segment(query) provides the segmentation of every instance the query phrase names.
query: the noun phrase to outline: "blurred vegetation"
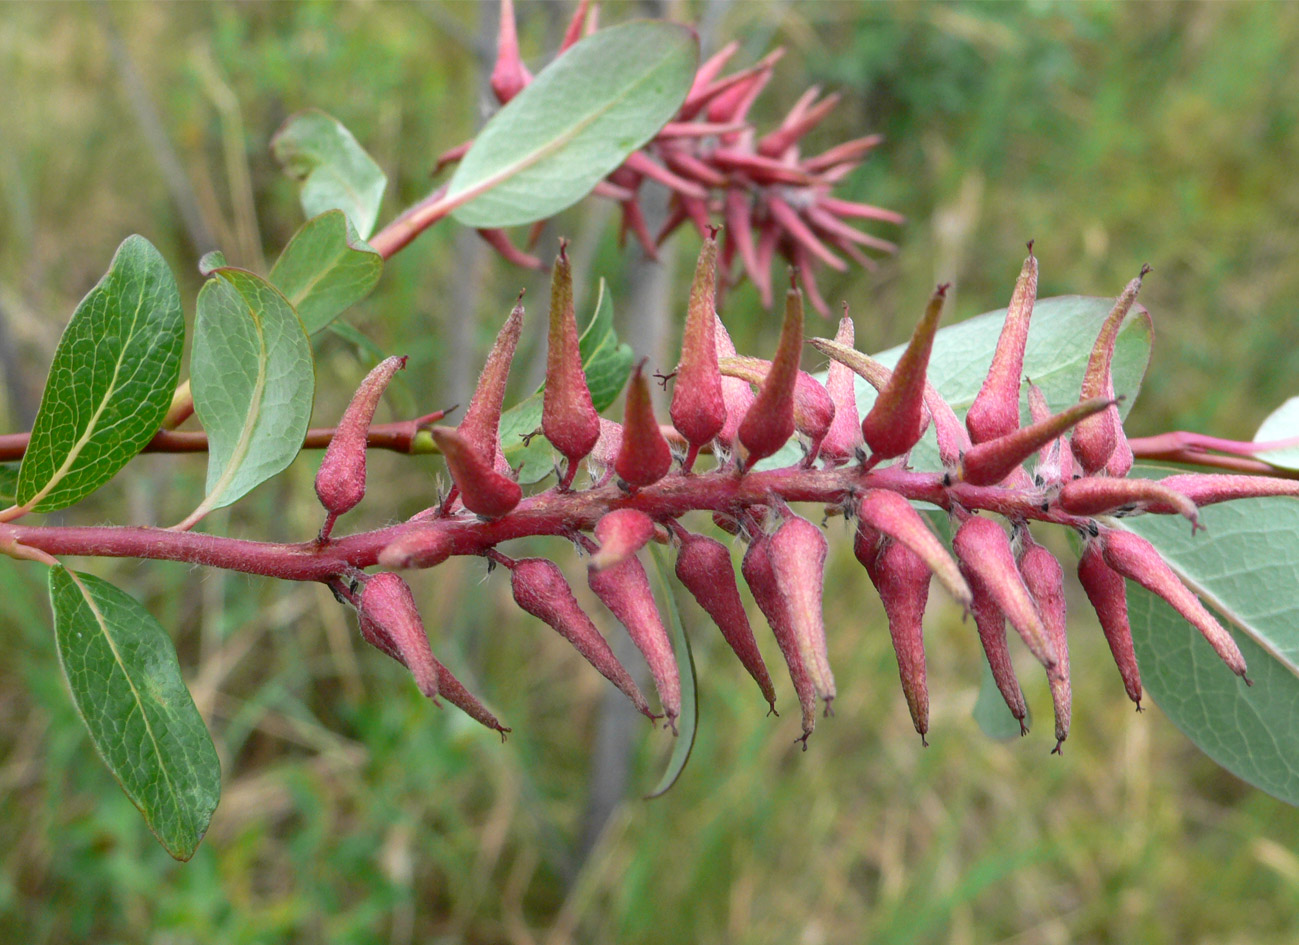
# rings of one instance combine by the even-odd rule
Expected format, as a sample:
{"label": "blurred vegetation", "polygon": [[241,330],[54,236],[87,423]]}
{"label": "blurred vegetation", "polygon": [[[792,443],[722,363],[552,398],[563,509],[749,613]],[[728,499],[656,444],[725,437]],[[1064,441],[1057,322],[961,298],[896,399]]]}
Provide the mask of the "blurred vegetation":
{"label": "blurred vegetation", "polygon": [[[682,606],[700,670],[703,717],[692,763],[665,799],[642,802],[670,747],[661,732],[633,731],[628,795],[590,842],[589,795],[618,758],[600,747],[609,688],[565,646],[512,606],[506,581],[471,561],[452,561],[416,585],[437,652],[515,731],[506,745],[455,712],[430,708],[394,663],[363,647],[328,592],[169,565],[97,561],[89,567],[135,593],[172,632],[222,757],[225,793],[207,841],[189,865],[170,862],[91,751],[55,664],[42,573],[0,558],[5,658],[0,678],[0,915],[13,941],[342,942],[1292,942],[1299,936],[1299,813],[1243,785],[1199,754],[1155,709],[1134,716],[1081,594],[1073,597],[1075,722],[1063,758],[1048,758],[1046,682],[1023,666],[1040,730],[1013,744],[987,741],[970,720],[982,659],[970,627],[933,591],[929,623],[932,747],[922,751],[906,716],[881,611],[855,561],[833,560],[827,614],[841,697],[803,755],[790,718],[763,718],[761,698],[692,602]],[[842,91],[845,102],[809,146],[879,130],[889,139],[845,192],[907,213],[900,254],[875,272],[822,277],[827,298],[850,300],[864,349],[902,341],[936,280],[955,281],[954,318],[1005,305],[1028,238],[1037,239],[1043,294],[1113,294],[1148,260],[1156,269],[1142,293],[1158,329],[1153,370],[1129,426],[1138,434],[1184,427],[1244,439],[1294,388],[1293,300],[1299,297],[1299,6],[1261,4],[672,4],[673,17],[711,22],[711,49],[736,36],[744,65],[778,42],[791,47],[757,117],[774,122],[810,81]],[[191,312],[204,230],[234,262],[261,267],[301,222],[293,186],[276,172],[266,142],[294,109],[322,106],[348,125],[391,176],[385,218],[427,191],[434,155],[470,136],[487,111],[478,90],[484,13],[476,4],[6,5],[0,7],[0,320],[6,430],[28,423],[51,351],[70,312],[129,232],[145,233],[173,264]],[[447,226],[428,233],[394,260],[380,288],[347,317],[380,348],[413,356],[390,419],[465,399],[464,381],[520,286],[544,309],[546,277],[510,268]],[[146,456],[66,520],[173,523],[201,490],[203,460]],[[230,534],[295,540],[319,527],[308,456],[211,525]],[[384,455],[373,458],[370,500],[344,523],[359,530],[428,505],[438,463]],[[587,288],[602,274],[622,293],[638,253],[618,250],[608,209],[588,204],[548,229],[581,238]],[[318,346],[318,423],[335,418],[365,366],[350,346],[326,336]],[[770,348],[775,332],[749,287],[737,288],[724,309],[743,349]],[[567,6],[522,7],[524,53],[538,66],[556,44]],[[137,115],[154,108],[164,135],[152,139]],[[642,8],[603,3],[609,23]],[[698,244],[680,237],[678,277]],[[620,308],[619,320],[634,335],[639,311]],[[180,186],[160,169],[171,149]]]}

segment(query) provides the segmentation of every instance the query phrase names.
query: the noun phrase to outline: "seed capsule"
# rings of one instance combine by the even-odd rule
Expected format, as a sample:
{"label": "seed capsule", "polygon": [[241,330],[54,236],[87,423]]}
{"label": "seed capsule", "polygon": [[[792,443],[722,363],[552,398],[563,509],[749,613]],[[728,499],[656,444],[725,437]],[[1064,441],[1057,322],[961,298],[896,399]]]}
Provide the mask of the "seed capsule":
{"label": "seed capsule", "polygon": [[445,427],[433,427],[430,432],[442,453],[465,506],[471,511],[488,518],[495,518],[506,514],[521,502],[522,492],[517,482],[497,471],[454,429]]}
{"label": "seed capsule", "polygon": [[365,639],[407,667],[411,672],[421,692],[427,697],[435,700],[441,691],[439,665],[434,658],[410,588],[401,577],[391,572],[380,572],[367,579],[358,600],[358,613],[361,632]]}
{"label": "seed capsule", "polygon": [[667,474],[671,466],[671,449],[663,436],[653,412],[648,382],[643,375],[644,360],[633,371],[627,391],[622,440],[615,464],[617,475],[633,489],[651,485]]}
{"label": "seed capsule", "polygon": [[1299,496],[1299,481],[1274,477],[1243,475],[1190,473],[1170,476],[1158,481],[1165,487],[1189,499],[1197,506],[1204,506],[1237,499],[1273,496]]}
{"label": "seed capsule", "polygon": [[801,292],[791,287],[786,296],[785,314],[780,340],[771,368],[752,405],[739,425],[737,437],[747,453],[744,463],[748,468],[781,449],[794,433],[794,395],[803,341],[803,302]]}
{"label": "seed capsule", "polygon": [[1027,734],[1027,706],[1017,679],[1007,644],[1006,621],[1003,611],[976,575],[966,572],[973,593],[971,612],[994,680],[1013,717],[1019,721],[1022,735]]}
{"label": "seed capsule", "polygon": [[904,455],[917,443],[928,424],[927,413],[924,403],[927,367],[947,288],[945,284],[939,286],[931,297],[923,317],[915,329],[908,345],[881,391],[872,409],[862,422],[863,439],[877,461]]}
{"label": "seed capsule", "polygon": [[328,527],[322,530],[322,537],[327,537],[334,519],[355,507],[364,496],[366,487],[366,451],[368,431],[381,396],[396,371],[404,368],[407,359],[403,357],[389,357],[373,368],[362,382],[342,418],[321,462],[315,481],[315,488],[318,498],[329,514]]}
{"label": "seed capsule", "polygon": [[378,555],[378,562],[382,567],[403,569],[408,568],[428,569],[441,564],[451,555],[453,543],[446,530],[440,527],[421,527],[410,530],[383,548]]}
{"label": "seed capsule", "polygon": [[523,307],[520,301],[514,307],[497,336],[479,378],[475,392],[457,429],[460,436],[488,462],[496,466],[496,458],[501,452],[499,428],[508,378],[512,362],[522,330],[524,313]]}
{"label": "seed capsule", "polygon": [[1081,420],[1107,408],[1113,401],[1098,397],[1080,403],[1044,420],[996,438],[983,441],[966,452],[962,460],[961,477],[971,485],[992,485],[1004,480],[1034,453],[1053,441]]}
{"label": "seed capsule", "polygon": [[775,704],[774,687],[758,647],[738,591],[730,554],[725,545],[709,537],[681,532],[681,545],[675,568],[677,577],[716,624],[728,644],[761,689],[763,695],[774,710]]}
{"label": "seed capsule", "polygon": [[861,522],[904,545],[920,558],[939,580],[951,596],[966,609],[971,605],[971,591],[956,562],[908,501],[896,493],[886,490],[867,490],[859,499],[857,510]]}
{"label": "seed capsule", "polygon": [[676,732],[676,722],[681,710],[681,693],[679,673],[668,633],[663,624],[654,601],[646,572],[636,557],[631,557],[600,572],[588,567],[588,583],[591,589],[626,628],[633,642],[645,657],[670,727]]}
{"label": "seed capsule", "polygon": [[[722,376],[723,399],[726,410],[726,420],[718,436],[718,440],[728,447],[733,447],[737,440],[739,426],[754,402],[755,396],[749,383],[741,379]],[[718,359],[735,357],[737,352],[729,335],[720,319],[715,317],[715,340]]]}
{"label": "seed capsule", "polygon": [[443,664],[434,660],[438,672],[440,685],[440,695],[471,718],[483,725],[499,733],[503,742],[511,729],[503,725]]}
{"label": "seed capsule", "polygon": [[689,472],[700,449],[712,441],[722,430],[727,417],[716,345],[716,267],[717,245],[715,237],[711,236],[704,241],[693,282],[670,413],[673,424],[690,446],[682,470]]}
{"label": "seed capsule", "polygon": [[1025,583],[1037,606],[1058,659],[1056,667],[1047,673],[1053,703],[1056,744],[1053,753],[1059,754],[1069,731],[1071,716],[1071,691],[1069,657],[1066,633],[1067,613],[1063,589],[1063,570],[1058,560],[1042,546],[1034,542],[1025,530],[1021,533],[1022,549],[1018,559],[1019,569]]}
{"label": "seed capsule", "polygon": [[[793,396],[795,430],[809,441],[805,466],[810,466],[821,451],[822,443],[832,427],[836,411],[836,407],[827,390],[809,374],[800,370],[796,377]],[[750,383],[762,385],[770,374],[772,363],[763,359],[744,357],[729,357],[720,360],[721,370],[725,376],[742,379]]]}
{"label": "seed capsule", "polygon": [[1062,487],[1058,499],[1061,509],[1072,514],[1089,517],[1102,514],[1115,514],[1134,511],[1144,511],[1160,514],[1181,514],[1191,522],[1193,531],[1198,525],[1198,513],[1195,502],[1162,482],[1154,480],[1099,477],[1090,477],[1070,481]]}
{"label": "seed capsule", "polygon": [[[1072,480],[1074,468],[1072,454],[1067,436],[1059,436],[1041,448],[1033,476],[1039,485],[1048,486],[1055,486]],[[1045,396],[1037,385],[1029,383],[1029,403],[1032,422],[1037,424],[1049,419],[1051,415]]]}
{"label": "seed capsule", "polygon": [[511,581],[514,600],[524,611],[542,620],[572,644],[579,654],[628,697],[637,710],[652,720],[656,718],[638,687],[586,613],[582,610],[558,566],[546,559],[529,558],[516,561],[511,568]]}
{"label": "seed capsule", "polygon": [[1125,579],[1105,562],[1101,548],[1101,542],[1095,539],[1087,539],[1078,564],[1078,578],[1095,611],[1115,662],[1120,672],[1127,695],[1141,711],[1142,685],[1132,639],[1128,615]]}
{"label": "seed capsule", "polygon": [[1103,554],[1106,563],[1121,575],[1140,584],[1148,590],[1164,599],[1201,633],[1231,670],[1249,683],[1245,661],[1232,637],[1178,578],[1150,543],[1134,533],[1115,529],[1101,532]]}
{"label": "seed capsule", "polygon": [[1037,292],[1038,266],[1029,243],[1029,252],[1015,287],[988,373],[966,416],[966,425],[972,442],[976,444],[1006,435],[1019,428],[1020,422],[1019,404],[1024,355],[1032,312]]}
{"label": "seed capsule", "polygon": [[597,571],[614,565],[634,555],[653,538],[655,531],[654,521],[647,515],[635,509],[625,508],[607,512],[594,526],[594,535],[600,546],[599,550],[592,555],[590,566]]}
{"label": "seed capsule", "polygon": [[[849,461],[863,444],[856,401],[855,384],[852,371],[847,365],[832,360],[828,368],[825,389],[834,407],[833,421],[820,446],[820,456],[833,465],[840,465]],[[854,344],[855,327],[845,306],[845,313],[841,319],[835,341],[849,348]]]}
{"label": "seed capsule", "polygon": [[553,271],[549,323],[546,386],[543,395],[542,430],[545,437],[568,462],[561,484],[561,491],[567,489],[575,475],[577,463],[591,452],[600,434],[600,418],[594,407],[582,364],[573,298],[572,273],[563,243]]}
{"label": "seed capsule", "polygon": [[833,675],[828,662],[828,651],[823,616],[823,592],[825,563],[828,552],[828,542],[819,528],[801,517],[791,516],[771,535],[768,545],[768,555],[776,581],[777,589],[785,601],[785,607],[803,663],[807,667],[817,694],[824,702],[826,715],[831,714],[831,704],[837,693]]}

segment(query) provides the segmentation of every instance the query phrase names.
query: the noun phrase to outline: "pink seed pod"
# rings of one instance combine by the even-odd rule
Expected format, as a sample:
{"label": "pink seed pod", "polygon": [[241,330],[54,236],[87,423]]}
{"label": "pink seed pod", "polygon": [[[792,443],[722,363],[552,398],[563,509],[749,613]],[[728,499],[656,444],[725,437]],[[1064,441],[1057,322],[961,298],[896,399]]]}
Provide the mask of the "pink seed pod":
{"label": "pink seed pod", "polygon": [[641,511],[629,507],[609,511],[597,522],[593,530],[600,547],[591,557],[590,566],[598,571],[614,565],[634,555],[654,537],[655,525],[652,519]]}
{"label": "pink seed pod", "polygon": [[1002,481],[1038,450],[1055,440],[1082,419],[1096,414],[1112,404],[1111,400],[1098,397],[1080,403],[1042,421],[1013,431],[1005,435],[980,442],[965,453],[961,466],[961,478],[972,485],[992,485]]}
{"label": "pink seed pod", "polygon": [[546,384],[543,395],[542,434],[568,462],[561,484],[561,492],[567,489],[575,475],[577,463],[591,452],[600,434],[599,414],[594,407],[582,364],[573,298],[572,270],[565,251],[565,244],[561,243],[561,250],[553,269],[549,325]]}
{"label": "pink seed pod", "polygon": [[621,424],[601,417],[600,426],[600,435],[590,455],[591,462],[607,468],[612,468],[621,448],[623,432]]}
{"label": "pink seed pod", "polygon": [[502,105],[514,98],[533,78],[520,57],[513,5],[513,0],[502,0],[497,45],[497,58],[489,81],[493,92]]}
{"label": "pink seed pod", "polygon": [[800,654],[800,648],[789,617],[787,603],[778,588],[775,572],[769,554],[770,537],[762,534],[752,541],[742,561],[741,572],[754,598],[767,620],[788,667],[801,710],[802,734],[801,739],[805,751],[808,737],[812,734],[816,723],[816,692],[809,670]]}
{"label": "pink seed pod", "polygon": [[739,426],[737,434],[739,442],[747,452],[743,466],[750,468],[759,461],[777,452],[794,435],[794,395],[802,349],[804,316],[802,293],[792,287],[786,294],[785,314],[779,343],[771,369]]}
{"label": "pink seed pod", "polygon": [[615,464],[615,470],[620,478],[633,489],[651,485],[667,474],[671,466],[671,449],[663,436],[653,412],[648,381],[643,375],[644,360],[635,369],[628,385],[625,407],[622,440]]}
{"label": "pink seed pod", "polygon": [[779,593],[783,597],[801,657],[810,674],[816,693],[824,702],[826,715],[831,714],[831,704],[837,693],[834,678],[828,662],[828,650],[823,617],[823,592],[825,563],[828,552],[828,543],[823,532],[808,520],[792,515],[769,538],[768,553]]}
{"label": "pink seed pod", "polygon": [[1170,476],[1158,481],[1165,487],[1189,499],[1197,506],[1204,506],[1237,499],[1276,496],[1299,496],[1299,481],[1274,477],[1243,475],[1189,473]]}
{"label": "pink seed pod", "polygon": [[[821,443],[820,456],[831,465],[841,465],[851,460],[863,442],[856,401],[855,384],[852,370],[838,361],[831,361],[828,368],[825,389],[831,400],[834,410],[833,421]],[[845,305],[835,339],[837,343],[851,348],[854,343],[855,327]]]}
{"label": "pink seed pod", "polygon": [[1006,435],[1019,428],[1020,422],[1019,404],[1024,355],[1032,312],[1037,292],[1038,266],[1029,243],[1029,252],[1011,297],[1005,322],[987,375],[980,390],[966,415],[966,423],[972,442],[976,444]]}
{"label": "pink seed pod", "polygon": [[953,549],[977,603],[980,592],[975,580],[1018,632],[1034,656],[1050,671],[1058,664],[1058,658],[1034,602],[1020,576],[1007,535],[996,521],[975,515],[965,520],[958,528],[953,539]]}
{"label": "pink seed pod", "polygon": [[[1073,477],[1073,460],[1067,437],[1062,436],[1051,441],[1040,449],[1034,477],[1038,485],[1053,486],[1070,481]],[[1038,386],[1030,382],[1028,396],[1032,423],[1037,424],[1050,418],[1051,414],[1044,394]]]}
{"label": "pink seed pod", "polygon": [[1056,744],[1052,753],[1059,754],[1069,731],[1071,716],[1071,691],[1069,657],[1066,633],[1067,613],[1063,587],[1063,570],[1059,562],[1047,549],[1033,541],[1026,529],[1020,533],[1022,543],[1018,563],[1021,575],[1038,608],[1059,661],[1056,667],[1047,674],[1053,702]]}
{"label": "pink seed pod", "polygon": [[645,570],[636,557],[631,557],[600,572],[588,567],[588,584],[594,593],[626,628],[633,642],[645,657],[669,724],[676,733],[676,722],[681,710],[681,692],[679,675],[669,636],[659,615]]}
{"label": "pink seed pod", "polygon": [[[795,430],[809,441],[805,466],[810,466],[820,451],[824,439],[831,429],[836,412],[836,407],[827,390],[809,374],[800,370],[796,374],[793,396]],[[728,377],[739,378],[756,385],[762,385],[770,374],[772,363],[762,359],[736,356],[720,359],[721,372]]]}
{"label": "pink seed pod", "polygon": [[440,695],[471,718],[483,725],[499,733],[503,742],[511,729],[502,725],[500,721],[441,663],[434,660],[439,675]]}
{"label": "pink seed pod", "polygon": [[547,559],[528,558],[517,560],[511,567],[511,581],[514,600],[526,612],[542,620],[574,646],[578,653],[627,696],[638,711],[652,720],[656,718],[640,690],[588,616],[580,607],[559,567]]}
{"label": "pink seed pod", "polygon": [[517,302],[497,336],[480,375],[476,389],[457,428],[459,434],[482,458],[495,464],[495,459],[501,448],[499,428],[508,377],[523,325],[524,310],[521,302]]}
{"label": "pink seed pod", "polygon": [[862,422],[862,434],[874,462],[903,455],[909,452],[920,438],[928,423],[924,402],[927,368],[948,285],[939,285],[931,297],[924,314],[914,331],[909,343],[871,410]]}
{"label": "pink seed pod", "polygon": [[1191,499],[1160,481],[1140,479],[1117,479],[1106,477],[1089,477],[1070,481],[1061,488],[1058,501],[1061,508],[1071,514],[1085,516],[1143,511],[1159,514],[1180,514],[1191,522],[1193,530],[1199,527],[1197,506]]}
{"label": "pink seed pod", "polygon": [[692,285],[686,323],[683,336],[681,359],[677,371],[670,413],[673,424],[690,446],[682,470],[689,472],[700,449],[714,439],[722,430],[727,418],[716,346],[716,283],[717,241],[711,234],[703,244]]}
{"label": "pink seed pod", "polygon": [[1005,615],[986,587],[974,574],[967,572],[973,596],[971,611],[994,681],[1013,716],[1020,724],[1021,736],[1027,734],[1027,706],[1016,676],[1007,643]]}
{"label": "pink seed pod", "polygon": [[[1143,265],[1140,275],[1127,284],[1103,324],[1091,353],[1082,383],[1080,400],[1101,396],[1113,398],[1112,362],[1120,327],[1134,304],[1144,277],[1151,269]],[[1125,462],[1130,469],[1131,459],[1117,406],[1078,425],[1071,438],[1073,454],[1088,476],[1106,468],[1121,440],[1126,448],[1116,460],[1116,472]],[[1128,469],[1123,469],[1118,475],[1125,475]]]}
{"label": "pink seed pod", "polygon": [[430,699],[436,699],[440,690],[440,675],[410,588],[400,576],[391,572],[381,572],[367,578],[357,602],[360,628],[364,638],[406,666],[411,672],[421,692]]}
{"label": "pink seed pod", "polygon": [[[367,374],[342,417],[322,460],[315,481],[315,488],[318,498],[329,514],[327,523],[331,528],[334,519],[355,507],[364,496],[366,487],[366,448],[368,431],[381,396],[396,371],[405,367],[407,357],[391,357],[384,360]],[[322,529],[322,535],[327,537],[329,528]]]}
{"label": "pink seed pod", "polygon": [[[723,397],[727,415],[725,423],[717,438],[728,447],[733,447],[737,440],[739,426],[754,402],[755,396],[749,383],[741,379],[722,376]],[[738,354],[733,343],[720,318],[715,318],[715,339],[718,359],[734,357]]]}
{"label": "pink seed pod", "polygon": [[774,711],[775,703],[774,687],[758,647],[738,591],[730,554],[725,545],[712,538],[680,531],[681,545],[675,568],[677,577],[716,624],[728,644],[761,689],[763,696]]}
{"label": "pink seed pod", "polygon": [[425,569],[434,567],[442,563],[451,555],[454,543],[445,529],[436,527],[418,527],[406,532],[383,548],[378,555],[378,562],[382,567],[402,569],[412,568]]}
{"label": "pink seed pod", "polygon": [[1127,605],[1125,580],[1104,561],[1100,540],[1087,539],[1078,564],[1078,578],[1095,611],[1115,662],[1120,672],[1127,695],[1141,711],[1142,685],[1131,634]]}
{"label": "pink seed pod", "polygon": [[929,726],[929,702],[923,634],[923,614],[927,602],[931,572],[929,566],[906,545],[883,536],[868,525],[859,525],[854,543],[854,552],[865,568],[883,603],[898,664],[902,688],[914,725],[925,746]]}
{"label": "pink seed pod", "polygon": [[440,449],[466,508],[484,517],[495,518],[506,514],[521,502],[522,492],[518,483],[498,471],[454,429],[445,427],[433,427],[430,432],[436,444]]}
{"label": "pink seed pod", "polygon": [[905,498],[889,490],[877,489],[864,492],[858,501],[857,514],[862,523],[905,546],[925,563],[952,597],[965,608],[969,608],[972,598],[971,591],[956,562],[929,528],[922,517]]}
{"label": "pink seed pod", "polygon": [[1140,584],[1166,601],[1200,632],[1232,671],[1249,683],[1245,661],[1232,637],[1179,579],[1150,543],[1134,533],[1116,529],[1101,531],[1102,547],[1105,562],[1121,575]]}
{"label": "pink seed pod", "polygon": [[[955,471],[959,466],[961,454],[971,445],[968,434],[950,406],[927,380],[925,386],[925,405],[934,423],[940,459],[947,471]],[[874,359],[853,348],[830,339],[814,338],[809,340],[812,346],[835,361],[844,364],[879,391],[886,385],[891,374],[890,370]]]}

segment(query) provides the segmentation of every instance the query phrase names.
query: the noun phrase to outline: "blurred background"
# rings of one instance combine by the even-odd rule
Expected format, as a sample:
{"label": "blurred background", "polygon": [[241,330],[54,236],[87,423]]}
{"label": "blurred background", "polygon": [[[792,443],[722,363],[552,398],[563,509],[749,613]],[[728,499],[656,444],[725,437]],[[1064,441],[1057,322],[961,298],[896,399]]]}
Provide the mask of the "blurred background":
{"label": "blurred background", "polygon": [[[222,758],[224,795],[204,845],[189,865],[170,861],[95,756],[61,681],[39,569],[1,558],[0,771],[0,916],[13,941],[290,942],[1294,942],[1299,935],[1299,813],[1218,770],[1152,707],[1134,715],[1089,608],[1072,588],[1075,721],[1062,758],[1052,758],[1047,683],[1025,662],[1021,678],[1039,723],[1028,739],[992,742],[970,720],[983,662],[973,630],[935,589],[927,620],[933,716],[930,748],[922,749],[906,713],[882,611],[843,539],[830,563],[826,618],[841,696],[802,754],[792,713],[766,719],[761,696],[692,600],[681,607],[699,667],[702,718],[691,764],[666,797],[643,802],[670,752],[669,737],[629,718],[619,696],[548,630],[513,607],[506,578],[459,559],[415,580],[437,653],[514,730],[507,744],[454,711],[427,705],[398,665],[361,644],[351,617],[325,591],[159,563],[81,562],[131,592],[170,630]],[[1181,428],[1244,439],[1295,387],[1294,301],[1299,295],[1299,6],[1276,4],[887,4],[714,2],[601,5],[604,23],[650,14],[698,23],[706,53],[739,38],[741,67],[781,44],[789,49],[754,114],[768,128],[812,82],[845,98],[807,145],[814,150],[872,131],[888,139],[841,193],[906,213],[898,253],[873,272],[819,273],[826,299],[849,301],[866,351],[903,342],[936,281],[954,281],[953,320],[1005,306],[1030,237],[1041,262],[1041,294],[1114,295],[1145,261],[1155,267],[1141,294],[1157,326],[1152,370],[1128,428],[1135,436]],[[497,16],[491,3],[0,5],[0,424],[28,430],[52,350],[68,317],[128,233],[144,233],[172,264],[191,315],[200,252],[219,246],[233,263],[263,270],[302,221],[294,186],[277,172],[267,142],[289,113],[321,106],[345,123],[390,176],[383,221],[428,191],[435,156],[469,137],[491,111],[483,88]],[[444,224],[393,259],[377,291],[344,317],[373,347],[319,338],[316,424],[332,424],[376,352],[411,355],[379,419],[401,419],[467,399],[482,355],[521,286],[542,311],[548,276],[508,266],[473,235]],[[698,239],[681,230],[656,266],[618,245],[612,206],[588,200],[546,228],[542,257],[570,236],[585,313],[599,277],[610,280],[620,333],[659,367],[670,366]],[[55,521],[167,524],[181,518],[201,493],[204,459],[142,456],[118,479]],[[209,524],[213,531],[284,541],[314,534],[322,517],[310,487],[318,457],[308,456]],[[431,503],[440,461],[372,453],[369,499],[343,523],[356,531],[407,516]],[[770,350],[778,328],[747,284],[729,293],[723,314],[743,351]],[[523,54],[535,71],[549,59],[572,9],[566,4],[521,4]],[[540,331],[533,332],[513,380],[522,395],[538,380]],[[580,574],[567,545],[538,542],[534,550]]]}

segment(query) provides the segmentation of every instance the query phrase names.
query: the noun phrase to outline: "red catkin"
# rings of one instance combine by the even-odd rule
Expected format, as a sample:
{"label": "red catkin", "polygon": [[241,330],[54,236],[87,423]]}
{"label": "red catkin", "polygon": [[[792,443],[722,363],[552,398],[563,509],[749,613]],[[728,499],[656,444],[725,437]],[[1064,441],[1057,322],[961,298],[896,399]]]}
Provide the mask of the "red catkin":
{"label": "red catkin", "polygon": [[762,533],[751,542],[742,562],[741,572],[754,598],[767,620],[787,665],[801,709],[802,738],[803,750],[816,725],[816,693],[810,672],[802,657],[785,601],[778,588],[776,577],[769,554],[770,537]]}
{"label": "red catkin", "polygon": [[804,313],[802,295],[797,288],[791,288],[786,295],[785,313],[780,339],[771,369],[739,426],[737,436],[747,454],[744,460],[745,467],[750,468],[760,460],[777,452],[794,435],[794,396],[803,342]]}
{"label": "red catkin", "polygon": [[681,708],[681,693],[679,673],[668,633],[659,615],[645,570],[636,557],[630,557],[617,564],[600,571],[588,567],[588,584],[594,593],[626,628],[633,642],[644,656],[656,686],[661,704],[674,733]]}
{"label": "red catkin", "polygon": [[644,360],[634,370],[627,389],[621,445],[615,463],[615,470],[620,479],[633,489],[653,484],[667,474],[671,466],[671,450],[661,431],[653,412],[648,381],[643,374]]}
{"label": "red catkin", "polygon": [[825,562],[828,554],[828,543],[822,531],[809,521],[798,516],[789,516],[769,538],[768,555],[779,592],[785,601],[786,609],[801,657],[810,674],[817,695],[824,701],[826,715],[831,714],[831,705],[837,693],[833,674],[830,668],[823,614],[823,594]]}
{"label": "red catkin", "polygon": [[1086,542],[1077,569],[1079,580],[1096,614],[1122,679],[1127,695],[1141,711],[1142,684],[1134,649],[1128,615],[1125,579],[1105,562],[1100,540],[1088,538]]}
{"label": "red catkin", "polygon": [[692,286],[683,337],[681,358],[677,371],[670,413],[673,424],[690,446],[682,470],[689,472],[700,449],[712,441],[722,430],[727,417],[716,345],[716,282],[717,242],[711,234],[703,243]]}
{"label": "red catkin", "polygon": [[574,303],[571,267],[563,243],[553,271],[549,323],[546,384],[543,395],[542,434],[568,462],[560,487],[562,492],[567,489],[575,476],[577,463],[591,452],[600,434],[600,418],[594,407],[581,361]]}
{"label": "red catkin", "polygon": [[961,467],[961,479],[973,485],[993,485],[1005,479],[1033,454],[1056,439],[1081,420],[1107,408],[1113,402],[1101,396],[1080,403],[1044,420],[1013,431],[1005,435],[978,443],[963,455]]}
{"label": "red catkin", "polygon": [[914,726],[925,746],[929,723],[929,702],[923,634],[923,614],[927,603],[931,573],[929,566],[906,545],[882,535],[868,525],[860,524],[853,543],[855,555],[865,568],[881,599],[888,621],[903,691]]}
{"label": "red catkin", "polygon": [[561,570],[552,562],[546,559],[529,558],[517,560],[511,566],[511,583],[514,600],[526,612],[543,621],[573,645],[577,652],[627,696],[639,712],[651,719],[656,719],[642,693],[587,614],[582,610]]}
{"label": "red catkin", "polygon": [[334,520],[357,505],[364,496],[366,488],[366,445],[368,431],[381,396],[397,370],[404,368],[407,358],[391,357],[384,360],[367,374],[342,417],[322,460],[315,481],[315,492],[328,514],[327,527],[322,529],[322,538],[327,537]]}
{"label": "red catkin", "polygon": [[976,444],[1007,435],[1020,426],[1019,404],[1024,355],[1032,312],[1037,292],[1038,266],[1029,243],[1029,254],[1024,263],[1009,304],[1007,314],[988,373],[966,416],[966,425],[972,442]]}
{"label": "red catkin", "polygon": [[1025,529],[1020,532],[1021,550],[1017,560],[1025,584],[1037,606],[1058,659],[1056,667],[1047,673],[1053,704],[1056,744],[1052,751],[1058,755],[1068,735],[1071,718],[1071,688],[1068,647],[1066,634],[1067,612],[1063,586],[1063,570],[1058,560],[1042,546],[1034,541]]}
{"label": "red catkin", "polygon": [[600,548],[592,555],[590,566],[597,571],[614,565],[634,555],[654,537],[655,525],[651,517],[636,509],[625,508],[609,511],[597,522],[593,531]]}
{"label": "red catkin", "polygon": [[488,518],[497,518],[511,511],[521,501],[522,491],[517,482],[494,469],[480,453],[454,429],[445,427],[433,427],[430,432],[442,453],[465,506],[471,511]]}
{"label": "red catkin", "polygon": [[681,544],[675,567],[676,576],[717,625],[725,640],[761,689],[763,696],[774,711],[775,703],[774,687],[760,652],[738,591],[730,553],[724,544],[712,538],[680,531]]}
{"label": "red catkin", "polygon": [[439,666],[434,658],[410,588],[400,576],[391,572],[381,572],[367,578],[357,601],[360,629],[365,639],[400,662],[408,668],[421,692],[430,699],[436,699],[440,690]]}
{"label": "red catkin", "polygon": [[1181,581],[1149,542],[1133,533],[1116,529],[1102,531],[1101,538],[1105,562],[1121,575],[1138,583],[1167,602],[1200,632],[1232,671],[1249,683],[1245,660],[1231,636]]}
{"label": "red catkin", "polygon": [[915,329],[909,343],[880,393],[874,405],[862,422],[862,433],[866,446],[872,451],[872,463],[909,453],[921,436],[928,423],[924,404],[927,368],[948,285],[940,285],[932,295],[922,318]]}

